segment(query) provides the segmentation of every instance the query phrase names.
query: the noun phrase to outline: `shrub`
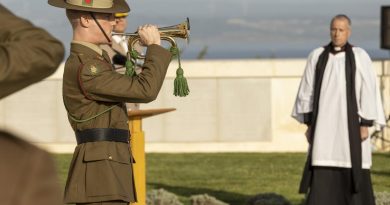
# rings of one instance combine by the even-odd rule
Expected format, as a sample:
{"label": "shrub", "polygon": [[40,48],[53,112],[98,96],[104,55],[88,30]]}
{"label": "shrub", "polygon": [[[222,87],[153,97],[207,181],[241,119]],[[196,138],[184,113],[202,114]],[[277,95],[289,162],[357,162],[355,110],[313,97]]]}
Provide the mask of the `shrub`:
{"label": "shrub", "polygon": [[280,195],[273,193],[263,193],[261,194],[255,195],[255,196],[249,199],[247,204],[250,205],[290,205],[290,202],[281,195]]}
{"label": "shrub", "polygon": [[159,189],[157,190],[152,190],[147,193],[146,204],[149,205],[183,205],[175,194],[169,192],[163,189]]}
{"label": "shrub", "polygon": [[228,204],[218,200],[214,197],[210,196],[206,194],[202,194],[204,195],[194,195],[190,197],[192,205],[230,205]]}
{"label": "shrub", "polygon": [[376,205],[390,205],[390,193],[388,192],[380,192],[375,194]]}

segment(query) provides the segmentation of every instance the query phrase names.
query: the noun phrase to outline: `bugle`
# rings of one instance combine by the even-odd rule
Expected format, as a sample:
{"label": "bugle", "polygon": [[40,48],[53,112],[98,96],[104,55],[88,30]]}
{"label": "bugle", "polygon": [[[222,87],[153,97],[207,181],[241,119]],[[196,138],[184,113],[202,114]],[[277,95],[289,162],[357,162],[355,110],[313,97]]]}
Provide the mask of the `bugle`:
{"label": "bugle", "polygon": [[[168,41],[171,45],[173,47],[178,47],[174,38],[179,38],[186,39],[188,43],[189,42],[190,30],[190,24],[189,19],[188,17],[185,21],[179,24],[171,26],[158,28],[160,35],[161,40],[163,40]],[[137,32],[131,33],[117,33],[113,32],[112,35],[117,35],[126,36],[128,37],[128,41],[127,43],[129,52],[134,52],[135,46],[138,41],[140,41],[140,37],[138,33]],[[145,55],[139,54],[137,58],[140,59],[144,59]]]}

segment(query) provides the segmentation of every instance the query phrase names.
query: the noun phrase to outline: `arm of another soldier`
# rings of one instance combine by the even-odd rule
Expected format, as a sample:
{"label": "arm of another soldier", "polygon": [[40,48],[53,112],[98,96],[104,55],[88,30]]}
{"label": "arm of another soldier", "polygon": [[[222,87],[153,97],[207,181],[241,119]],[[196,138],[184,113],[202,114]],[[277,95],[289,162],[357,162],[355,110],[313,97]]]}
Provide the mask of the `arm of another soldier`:
{"label": "arm of another soldier", "polygon": [[8,10],[0,4],[0,33],[0,88],[0,97],[4,97],[31,84],[41,80],[46,77],[55,72],[62,60],[64,55],[64,48],[62,44],[43,29],[36,27],[29,22],[14,15]]}

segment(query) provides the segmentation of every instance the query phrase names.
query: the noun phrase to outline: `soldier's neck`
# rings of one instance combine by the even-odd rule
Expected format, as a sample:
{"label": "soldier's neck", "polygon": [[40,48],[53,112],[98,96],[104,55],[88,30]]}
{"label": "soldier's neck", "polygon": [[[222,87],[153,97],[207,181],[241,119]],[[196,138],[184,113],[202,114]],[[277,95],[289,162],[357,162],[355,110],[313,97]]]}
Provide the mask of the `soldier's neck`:
{"label": "soldier's neck", "polygon": [[97,45],[101,44],[100,43],[95,41],[95,37],[91,35],[91,34],[87,32],[83,32],[76,30],[73,33],[73,38],[72,40],[74,41],[85,42]]}

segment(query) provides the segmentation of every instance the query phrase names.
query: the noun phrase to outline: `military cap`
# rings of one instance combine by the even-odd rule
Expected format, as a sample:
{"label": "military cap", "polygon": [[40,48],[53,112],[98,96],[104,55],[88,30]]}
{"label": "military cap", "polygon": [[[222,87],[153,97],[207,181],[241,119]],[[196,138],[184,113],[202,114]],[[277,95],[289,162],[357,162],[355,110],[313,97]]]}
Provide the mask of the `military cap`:
{"label": "military cap", "polygon": [[128,12],[131,10],[125,0],[48,0],[48,3],[53,6],[66,9],[84,11],[102,13],[121,13]]}

